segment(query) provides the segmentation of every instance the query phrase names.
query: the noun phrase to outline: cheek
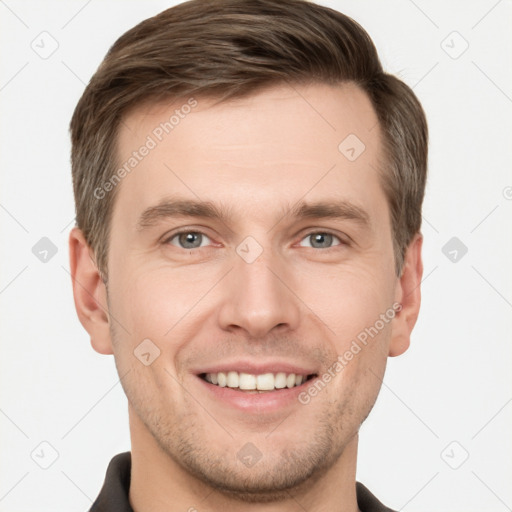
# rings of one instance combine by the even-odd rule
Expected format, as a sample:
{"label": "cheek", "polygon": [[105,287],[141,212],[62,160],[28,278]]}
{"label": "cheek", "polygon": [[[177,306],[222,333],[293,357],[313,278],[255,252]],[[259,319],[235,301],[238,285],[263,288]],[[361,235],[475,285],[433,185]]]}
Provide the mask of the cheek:
{"label": "cheek", "polygon": [[375,267],[362,267],[349,269],[338,267],[328,271],[324,267],[308,274],[308,279],[301,280],[302,284],[298,293],[316,317],[315,321],[325,336],[324,343],[329,343],[333,359],[330,364],[330,374],[335,374],[332,399],[337,400],[344,396],[350,403],[373,405],[379,390],[386,363],[394,311],[392,305],[394,300],[392,281],[386,277],[388,273],[375,271]]}
{"label": "cheek", "polygon": [[309,267],[307,275],[303,275],[298,284],[297,294],[318,319],[331,333],[338,353],[342,350],[366,328],[370,328],[392,305],[394,295],[391,283],[384,272],[380,273],[371,266],[354,268],[350,268],[341,266],[328,268],[319,265]]}
{"label": "cheek", "polygon": [[[171,403],[177,406],[185,399],[180,392],[182,377],[176,364],[176,356],[188,338],[179,329],[180,325],[172,329],[182,315],[169,305],[167,301],[158,299],[166,296],[165,292],[159,296],[156,284],[150,280],[135,280],[126,289],[127,293],[119,296],[115,309],[116,317],[123,323],[113,322],[111,329],[116,367],[125,393],[130,403],[142,417],[148,417]],[[169,293],[177,293],[169,289]]]}
{"label": "cheek", "polygon": [[335,347],[337,358],[324,374],[334,375],[331,379],[330,392],[325,396],[331,407],[337,408],[341,413],[346,409],[353,418],[354,425],[360,425],[369,414],[377,398],[382,382],[387,360],[387,352],[386,348],[389,343],[390,331],[390,323],[380,330],[373,330],[373,325],[367,328],[351,330],[358,333],[352,337],[344,332],[336,338]]}
{"label": "cheek", "polygon": [[142,349],[140,343],[146,343],[151,354],[156,353],[159,357],[154,361],[156,366],[165,364],[168,371],[181,380],[181,368],[178,355],[194,339],[199,336],[201,328],[204,324],[204,309],[215,310],[209,302],[208,292],[217,278],[211,272],[207,277],[201,274],[188,272],[186,276],[179,269],[159,268],[150,269],[145,268],[143,273],[141,269],[133,268],[124,270],[124,275],[131,276],[117,293],[113,306],[114,315],[126,329],[116,326],[117,336],[123,338],[123,343],[119,347],[119,356],[129,367],[129,360],[132,364],[139,363],[133,358],[134,352],[139,353]]}
{"label": "cheek", "polygon": [[114,305],[115,313],[131,333],[131,338],[149,337],[153,336],[157,339],[164,339],[177,323],[191,312],[195,303],[201,295],[203,286],[207,290],[208,283],[202,284],[181,279],[179,271],[164,269],[149,269],[127,268],[123,270],[123,276],[130,276],[116,288],[117,300]]}

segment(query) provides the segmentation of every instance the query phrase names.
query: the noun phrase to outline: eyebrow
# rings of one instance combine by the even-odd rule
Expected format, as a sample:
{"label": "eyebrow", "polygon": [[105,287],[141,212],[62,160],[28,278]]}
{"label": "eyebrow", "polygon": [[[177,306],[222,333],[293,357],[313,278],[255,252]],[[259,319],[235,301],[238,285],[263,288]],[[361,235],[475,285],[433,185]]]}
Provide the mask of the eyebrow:
{"label": "eyebrow", "polygon": [[[140,216],[135,229],[139,232],[153,226],[166,219],[178,217],[186,217],[205,218],[218,220],[227,225],[232,209],[222,205],[218,206],[209,201],[181,200],[164,199],[156,205],[146,208]],[[286,216],[298,219],[316,219],[329,218],[355,221],[364,227],[370,227],[370,218],[367,212],[362,208],[346,201],[321,201],[310,203],[301,200],[293,206],[285,208],[285,212],[275,226]]]}

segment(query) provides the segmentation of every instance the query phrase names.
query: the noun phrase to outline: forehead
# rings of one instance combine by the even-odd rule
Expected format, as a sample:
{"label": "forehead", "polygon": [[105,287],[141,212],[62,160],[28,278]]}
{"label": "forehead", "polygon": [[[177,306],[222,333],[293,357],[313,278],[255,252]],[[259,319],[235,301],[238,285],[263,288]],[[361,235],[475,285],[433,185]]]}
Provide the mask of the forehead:
{"label": "forehead", "polygon": [[214,104],[215,100],[197,97],[140,106],[126,115],[120,128],[118,143],[118,168],[125,168],[113,214],[134,226],[141,211],[170,195],[230,204],[243,210],[245,214],[253,213],[260,218],[274,206],[293,203],[307,195],[307,199],[334,198],[338,194],[360,205],[366,201],[370,209],[379,207],[369,200],[372,194],[381,194],[378,176],[381,154],[380,132],[376,115],[370,101],[364,92],[352,83],[334,87],[322,84],[305,86],[287,85],[273,87],[250,97]]}

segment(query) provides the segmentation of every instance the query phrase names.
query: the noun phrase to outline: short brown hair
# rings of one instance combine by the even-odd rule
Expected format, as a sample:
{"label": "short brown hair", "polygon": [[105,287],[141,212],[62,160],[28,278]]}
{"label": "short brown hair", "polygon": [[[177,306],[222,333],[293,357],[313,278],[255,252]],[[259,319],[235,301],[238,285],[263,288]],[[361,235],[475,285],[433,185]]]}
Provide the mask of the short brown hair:
{"label": "short brown hair", "polygon": [[72,144],[72,170],[77,224],[95,255],[98,270],[106,283],[110,226],[114,202],[119,186],[99,200],[95,191],[113,175],[117,167],[116,146],[119,125],[128,110],[144,102],[183,98],[190,95],[217,98],[221,101],[248,96],[265,87],[286,83],[295,84],[322,83],[332,85],[353,82],[366,92],[374,107],[383,135],[383,151],[386,167],[381,173],[382,184],[389,204],[397,275],[401,274],[405,250],[421,226],[421,211],[426,179],[428,134],[425,114],[413,91],[396,77],[384,72],[371,38],[358,23],[338,11],[303,0],[191,0],[172,7],[130,29],[115,42],[87,86],[75,109],[70,125]]}

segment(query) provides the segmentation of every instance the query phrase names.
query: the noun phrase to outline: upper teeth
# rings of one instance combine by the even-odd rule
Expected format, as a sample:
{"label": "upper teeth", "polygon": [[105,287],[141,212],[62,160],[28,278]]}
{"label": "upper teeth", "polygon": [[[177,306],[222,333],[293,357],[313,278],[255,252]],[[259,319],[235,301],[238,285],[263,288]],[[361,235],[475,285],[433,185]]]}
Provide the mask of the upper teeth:
{"label": "upper teeth", "polygon": [[221,387],[226,387],[243,389],[248,390],[269,390],[285,388],[286,387],[291,388],[299,385],[306,380],[307,376],[305,375],[288,374],[281,372],[275,374],[269,373],[257,375],[233,371],[227,372],[207,373],[204,378],[209,382],[217,385]]}

